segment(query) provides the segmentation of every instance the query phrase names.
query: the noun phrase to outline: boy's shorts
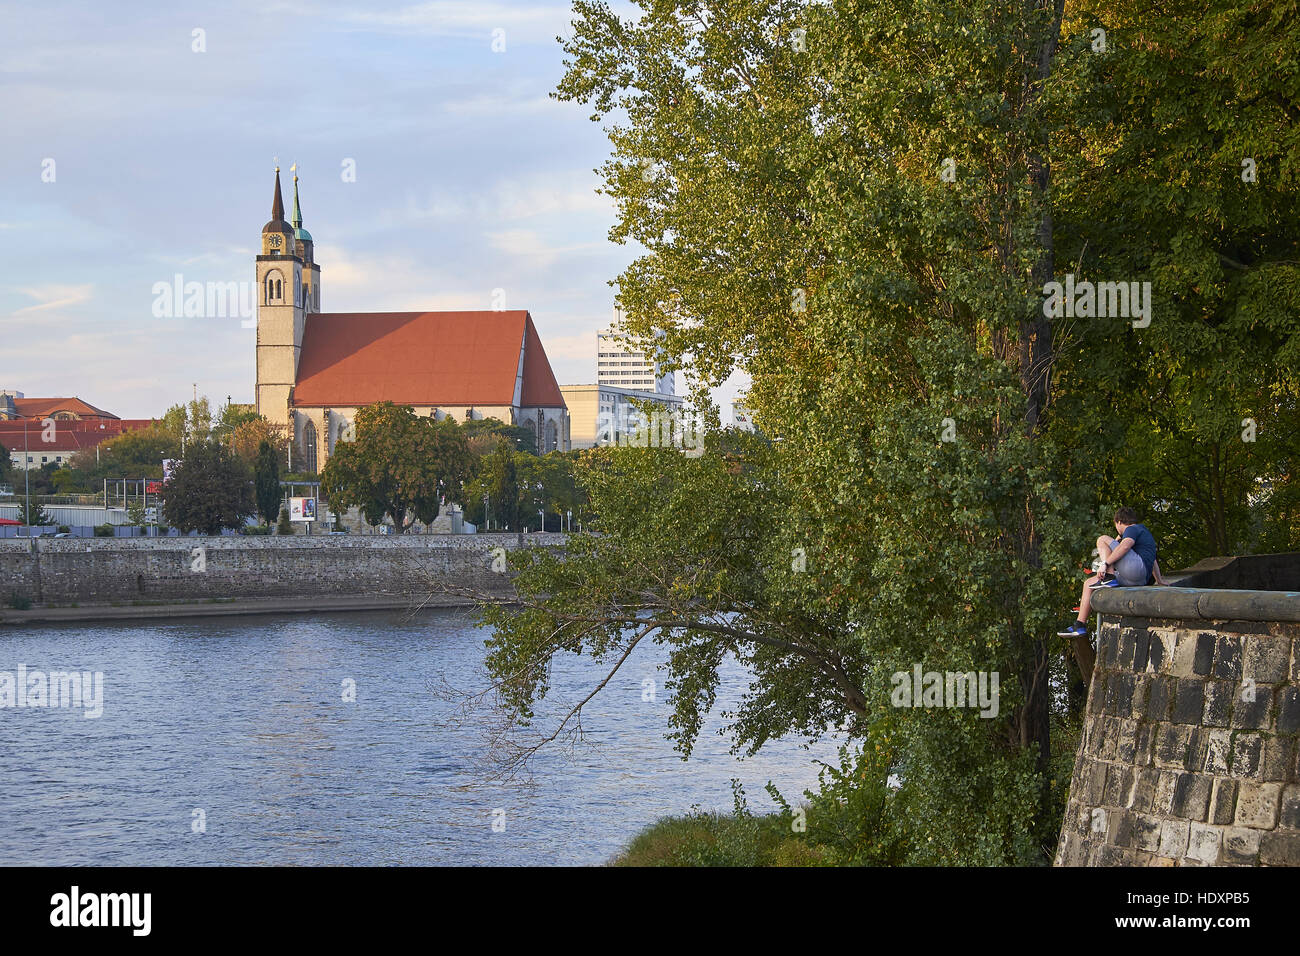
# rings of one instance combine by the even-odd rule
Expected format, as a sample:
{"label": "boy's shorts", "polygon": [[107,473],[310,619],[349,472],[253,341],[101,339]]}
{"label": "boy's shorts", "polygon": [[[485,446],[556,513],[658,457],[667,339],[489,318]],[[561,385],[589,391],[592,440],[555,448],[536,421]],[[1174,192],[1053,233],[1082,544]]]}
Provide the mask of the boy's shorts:
{"label": "boy's shorts", "polygon": [[1130,550],[1116,563],[1112,569],[1120,585],[1129,587],[1146,585],[1149,577],[1149,572],[1141,556]]}

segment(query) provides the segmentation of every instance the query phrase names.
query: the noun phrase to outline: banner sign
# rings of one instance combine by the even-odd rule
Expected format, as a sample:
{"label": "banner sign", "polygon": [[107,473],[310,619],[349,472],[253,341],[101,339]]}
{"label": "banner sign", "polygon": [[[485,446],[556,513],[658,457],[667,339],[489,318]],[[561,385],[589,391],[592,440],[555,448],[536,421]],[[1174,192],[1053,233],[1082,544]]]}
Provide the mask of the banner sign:
{"label": "banner sign", "polygon": [[316,499],[312,497],[290,497],[289,502],[290,521],[303,522],[312,522],[316,520]]}

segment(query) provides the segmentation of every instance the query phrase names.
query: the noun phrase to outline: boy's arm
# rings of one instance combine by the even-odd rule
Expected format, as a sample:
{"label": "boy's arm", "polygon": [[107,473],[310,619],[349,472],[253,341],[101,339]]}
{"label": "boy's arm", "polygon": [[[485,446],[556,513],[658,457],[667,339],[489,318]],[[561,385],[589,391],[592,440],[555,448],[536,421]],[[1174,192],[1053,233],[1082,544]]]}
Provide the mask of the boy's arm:
{"label": "boy's arm", "polygon": [[1107,569],[1113,569],[1114,565],[1126,554],[1133,548],[1134,543],[1134,539],[1130,538],[1123,538],[1115,548],[1110,551],[1109,558],[1106,564]]}
{"label": "boy's arm", "polygon": [[1165,586],[1166,582],[1160,570],[1158,559],[1154,559],[1152,569],[1155,583],[1160,586]]}

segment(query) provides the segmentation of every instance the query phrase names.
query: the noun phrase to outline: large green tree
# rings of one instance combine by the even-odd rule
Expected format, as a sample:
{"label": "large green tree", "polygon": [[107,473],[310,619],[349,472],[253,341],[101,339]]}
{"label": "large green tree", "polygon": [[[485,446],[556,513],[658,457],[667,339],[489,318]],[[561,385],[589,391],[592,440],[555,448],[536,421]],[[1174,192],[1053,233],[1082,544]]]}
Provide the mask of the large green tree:
{"label": "large green tree", "polygon": [[[1069,647],[1054,635],[1077,592],[1077,567],[1116,504],[1137,500],[1202,527],[1199,546],[1186,526],[1170,537],[1192,547],[1226,547],[1252,497],[1285,502],[1295,469],[1285,441],[1230,448],[1227,424],[1251,416],[1266,434],[1283,435],[1295,400],[1286,371],[1264,353],[1294,354],[1293,292],[1271,286],[1294,268],[1294,222],[1264,195],[1235,193],[1243,147],[1216,97],[1256,110],[1266,126],[1257,155],[1294,143],[1294,103],[1292,19],[1216,1],[1208,18],[1189,19],[1144,3],[1138,16],[1113,3],[1067,9],[1064,0],[941,2],[925,0],[643,2],[638,20],[621,19],[603,2],[580,0],[559,97],[588,104],[607,127],[615,153],[602,172],[620,215],[611,235],[645,250],[617,281],[629,331],[688,361],[709,385],[742,368],[752,378],[747,400],[772,446],[712,447],[696,461],[659,449],[613,449],[581,473],[603,534],[576,542],[563,560],[530,551],[516,555],[523,610],[494,607],[491,669],[519,718],[529,720],[555,655],[584,652],[618,666],[632,641],[654,639],[671,645],[680,747],[688,751],[728,653],[750,662],[757,683],[731,730],[740,745],[842,725],[860,745],[888,758],[913,835],[906,859],[914,863],[1042,861],[1055,841],[1068,767],[1079,698],[1064,694]],[[1155,318],[1145,328],[1125,318],[1061,318],[1044,311],[1045,286],[1072,273],[1097,281],[1153,282]],[[924,671],[990,671],[1001,676],[999,712],[889,706],[890,676],[919,664]],[[1180,447],[1194,447],[1197,490],[1156,472],[1176,465]],[[1240,64],[1233,59],[1234,37],[1248,26],[1254,38]],[[1273,157],[1285,193],[1294,162]],[[1088,675],[1086,641],[1073,652]],[[1210,181],[1206,197],[1187,186]]]}
{"label": "large green tree", "polygon": [[270,442],[264,440],[259,445],[254,468],[254,488],[258,512],[264,523],[269,525],[276,520],[281,508],[283,495],[280,483],[280,460],[277,452]]}
{"label": "large green tree", "polygon": [[442,499],[462,501],[464,483],[471,473],[472,458],[463,432],[454,421],[417,416],[411,407],[384,402],[359,409],[354,421],[355,440],[337,443],[321,477],[322,489],[336,513],[357,506],[370,524],[376,525],[389,515],[397,533],[403,533],[412,518],[428,525],[438,515]]}
{"label": "large green tree", "polygon": [[256,509],[251,475],[246,464],[219,442],[209,440],[189,442],[184,458],[179,461],[164,488],[164,515],[168,523],[184,532],[197,531],[207,534],[217,534],[224,528],[239,528]]}

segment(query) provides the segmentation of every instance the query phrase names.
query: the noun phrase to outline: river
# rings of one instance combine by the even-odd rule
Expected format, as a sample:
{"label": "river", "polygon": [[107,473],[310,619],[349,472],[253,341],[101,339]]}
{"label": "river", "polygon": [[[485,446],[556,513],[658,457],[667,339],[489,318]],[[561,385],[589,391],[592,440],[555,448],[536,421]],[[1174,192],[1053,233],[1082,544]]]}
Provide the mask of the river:
{"label": "river", "polygon": [[[755,812],[773,808],[762,786],[771,779],[790,798],[816,782],[816,759],[833,760],[837,742],[775,742],[754,758],[736,759],[718,730],[748,684],[747,672],[733,661],[725,664],[717,704],[690,760],[684,763],[665,737],[671,705],[663,688],[663,649],[643,645],[583,713],[589,743],[570,753],[558,746],[541,751],[530,779],[491,783],[480,768],[494,721],[486,711],[457,722],[456,705],[434,691],[444,683],[468,690],[485,686],[483,638],[469,611],[438,610],[412,616],[388,612],[194,619],[134,624],[0,627],[0,672],[74,670],[103,673],[102,716],[90,718],[79,708],[0,708],[0,865],[423,865],[427,864],[578,865],[606,863],[638,831],[661,816],[701,809],[731,809],[731,778],[740,778]],[[557,658],[549,714],[574,701],[604,672],[592,660]],[[345,700],[348,680],[355,682],[355,700]]]}

